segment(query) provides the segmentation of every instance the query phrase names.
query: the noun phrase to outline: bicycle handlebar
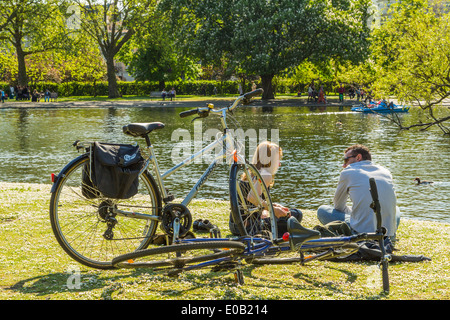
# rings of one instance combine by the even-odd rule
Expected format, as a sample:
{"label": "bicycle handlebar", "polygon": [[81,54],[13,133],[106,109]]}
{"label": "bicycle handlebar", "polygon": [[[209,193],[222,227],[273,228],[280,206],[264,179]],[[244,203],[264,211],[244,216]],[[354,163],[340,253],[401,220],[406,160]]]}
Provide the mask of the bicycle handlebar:
{"label": "bicycle handlebar", "polygon": [[197,114],[198,112],[198,108],[194,109],[193,109],[185,111],[179,113],[180,117],[182,117],[182,118]]}
{"label": "bicycle handlebar", "polygon": [[265,91],[261,88],[259,88],[255,90],[244,94],[243,96],[248,99],[250,99],[256,96],[260,95]]}
{"label": "bicycle handlebar", "polygon": [[370,190],[371,195],[373,200],[371,207],[373,210],[376,216],[377,227],[377,231],[381,230],[382,225],[381,208],[378,195],[377,186],[374,178],[369,178]]}
{"label": "bicycle handlebar", "polygon": [[370,190],[373,201],[377,201],[379,200],[378,195],[376,183],[374,178],[369,178]]}
{"label": "bicycle handlebar", "polygon": [[262,94],[265,91],[261,88],[259,88],[255,90],[244,94],[240,96],[228,107],[220,109],[213,109],[213,105],[209,104],[208,105],[207,107],[197,108],[181,112],[179,114],[182,118],[197,114],[203,117],[207,116],[210,112],[216,113],[220,113],[225,109],[228,111],[233,111],[242,100],[244,103],[248,103],[252,98]]}

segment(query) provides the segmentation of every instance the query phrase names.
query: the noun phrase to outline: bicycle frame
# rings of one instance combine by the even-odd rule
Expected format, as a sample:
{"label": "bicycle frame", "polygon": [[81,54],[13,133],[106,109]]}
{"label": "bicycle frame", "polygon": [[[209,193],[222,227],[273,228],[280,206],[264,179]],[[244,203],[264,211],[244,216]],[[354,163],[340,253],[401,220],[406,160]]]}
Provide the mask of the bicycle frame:
{"label": "bicycle frame", "polygon": [[[193,199],[212,173],[216,168],[219,161],[226,159],[228,153],[233,154],[234,162],[241,163],[245,162],[244,156],[237,153],[235,149],[234,140],[229,131],[227,123],[227,113],[235,109],[242,100],[250,99],[252,96],[260,94],[263,90],[257,90],[237,98],[231,106],[220,109],[213,109],[213,105],[209,103],[207,107],[195,109],[195,113],[201,114],[203,112],[208,115],[212,113],[220,116],[223,135],[199,151],[185,159],[163,173],[161,172],[153,147],[148,138],[145,152],[147,153],[148,158],[145,165],[139,174],[143,174],[151,164],[154,173],[156,182],[160,190],[164,203],[167,203],[173,200],[173,196],[168,193],[164,183],[164,179],[193,162],[195,160],[219,146],[222,145],[221,152],[215,158],[180,204],[187,206]],[[115,209],[115,213],[131,218],[144,219],[158,221],[162,220],[161,216],[143,214],[136,212],[129,212],[118,209]],[[193,114],[192,111],[187,111],[188,115]]]}
{"label": "bicycle frame", "polygon": [[[203,185],[208,179],[210,175],[216,168],[219,161],[226,158],[226,146],[229,142],[229,136],[225,129],[225,134],[217,140],[216,140],[196,153],[187,158],[162,174],[161,173],[153,148],[151,145],[147,147],[147,152],[149,156],[149,161],[151,162],[155,176],[156,181],[161,191],[164,202],[169,202],[170,198],[164,183],[164,179],[183,168],[210,151],[223,143],[223,147],[219,155],[213,160],[194,186],[192,188],[181,203],[186,206],[191,202]],[[145,169],[147,169],[146,165]]]}

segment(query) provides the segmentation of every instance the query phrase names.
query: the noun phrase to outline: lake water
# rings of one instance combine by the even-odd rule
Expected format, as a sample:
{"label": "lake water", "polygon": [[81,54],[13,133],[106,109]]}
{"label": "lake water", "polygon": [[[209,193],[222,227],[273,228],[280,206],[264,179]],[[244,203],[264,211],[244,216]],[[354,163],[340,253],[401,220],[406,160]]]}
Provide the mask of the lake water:
{"label": "lake water", "polygon": [[[254,130],[261,139],[266,131],[268,139],[278,138],[284,152],[284,156],[273,191],[274,201],[300,208],[315,210],[320,204],[331,204],[342,163],[343,151],[352,144],[359,143],[367,145],[372,151],[373,161],[386,167],[392,172],[400,209],[405,217],[446,222],[450,222],[450,139],[437,130],[423,133],[414,130],[400,131],[388,120],[379,116],[354,113],[347,108],[340,110],[336,107],[312,110],[307,107],[244,107],[234,112],[234,118],[246,132]],[[159,121],[165,123],[166,127],[150,134],[162,171],[173,166],[173,149],[182,145],[176,133],[185,132],[194,140],[195,130],[190,118],[180,118],[177,114],[187,108],[175,107],[148,107],[118,108],[4,109],[0,110],[0,181],[39,183],[50,183],[50,174],[58,171],[78,154],[71,145],[76,139],[88,141],[94,140],[125,143],[137,141],[122,134],[122,126],[128,123]],[[207,167],[206,163],[194,163],[168,178],[168,186],[174,195],[181,198],[185,195]],[[227,199],[227,165],[222,165],[212,175],[197,197],[204,198]],[[405,123],[411,123],[423,117],[416,109],[401,115]],[[219,121],[210,117],[201,121],[203,133],[209,126],[216,127]],[[433,185],[415,186],[414,177],[435,181]],[[185,147],[192,141],[184,139]],[[247,150],[251,149],[251,140],[247,145]]]}

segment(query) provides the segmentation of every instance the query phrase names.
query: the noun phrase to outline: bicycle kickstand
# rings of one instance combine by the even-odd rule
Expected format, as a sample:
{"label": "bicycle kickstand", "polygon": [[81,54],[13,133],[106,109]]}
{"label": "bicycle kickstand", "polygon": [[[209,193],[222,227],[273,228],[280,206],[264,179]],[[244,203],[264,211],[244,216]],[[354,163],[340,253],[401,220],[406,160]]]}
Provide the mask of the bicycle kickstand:
{"label": "bicycle kickstand", "polygon": [[238,285],[243,285],[244,283],[244,278],[243,271],[239,269],[236,269],[234,273],[235,281]]}

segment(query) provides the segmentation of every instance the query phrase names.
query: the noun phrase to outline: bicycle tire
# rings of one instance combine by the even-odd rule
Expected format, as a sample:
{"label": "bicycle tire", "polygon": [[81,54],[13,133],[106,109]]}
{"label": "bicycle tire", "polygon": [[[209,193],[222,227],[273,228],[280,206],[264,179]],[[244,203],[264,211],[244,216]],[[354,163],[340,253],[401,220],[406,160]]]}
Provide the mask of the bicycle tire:
{"label": "bicycle tire", "polygon": [[256,265],[274,265],[287,264],[300,263],[304,260],[300,257],[288,257],[282,258],[278,257],[274,258],[270,257],[263,257],[265,258],[260,258],[248,259],[247,262]]}
{"label": "bicycle tire", "polygon": [[[151,241],[157,227],[157,221],[130,218],[121,216],[115,216],[117,223],[113,228],[109,228],[110,232],[106,238],[107,224],[105,215],[115,208],[134,211],[138,208],[140,212],[155,215],[161,215],[161,197],[153,177],[147,171],[140,175],[138,194],[126,200],[109,199],[104,197],[92,198],[86,198],[82,191],[82,175],[89,162],[89,157],[87,153],[78,157],[71,162],[58,174],[57,179],[52,188],[50,203],[50,219],[53,232],[59,244],[69,256],[80,263],[89,267],[100,269],[109,269],[113,268],[111,261],[113,257],[123,253],[146,248]],[[100,194],[94,187],[91,194]]]}
{"label": "bicycle tire", "polygon": [[[231,217],[238,231],[240,236],[267,235],[270,237],[277,237],[277,228],[276,219],[269,191],[260,174],[254,165],[250,164],[239,164],[235,163],[231,165],[230,174],[229,185],[231,212]],[[261,205],[257,206],[247,201],[245,194],[249,194],[252,181],[255,187],[257,186],[262,192],[261,197],[266,202],[268,210],[268,218],[261,219],[264,209]],[[245,173],[248,176],[254,177],[254,179],[246,179],[249,181],[243,182],[240,177]]]}
{"label": "bicycle tire", "polygon": [[307,251],[303,252],[303,255],[296,257],[281,257],[277,256],[273,257],[268,256],[260,257],[256,257],[248,261],[253,264],[260,265],[278,264],[307,263],[314,260],[325,260],[338,261],[343,258],[348,256],[356,252],[360,247],[356,244],[347,244],[343,245],[330,247],[323,247],[315,249],[310,247]]}
{"label": "bicycle tire", "polygon": [[[197,263],[215,260],[232,256],[238,256],[244,251],[246,247],[243,243],[236,241],[203,241],[177,244],[146,249],[128,253],[115,257],[112,261],[112,265],[119,268],[158,268],[158,270],[164,270],[179,269],[181,272],[183,268],[188,267],[195,268]],[[137,259],[151,257],[150,261],[140,261]],[[167,255],[173,253],[177,255],[172,258],[168,258]],[[192,255],[186,256],[186,252],[192,253]],[[213,249],[213,253],[204,253],[209,251]],[[218,266],[213,263],[209,266]],[[204,265],[198,267],[204,267]]]}

